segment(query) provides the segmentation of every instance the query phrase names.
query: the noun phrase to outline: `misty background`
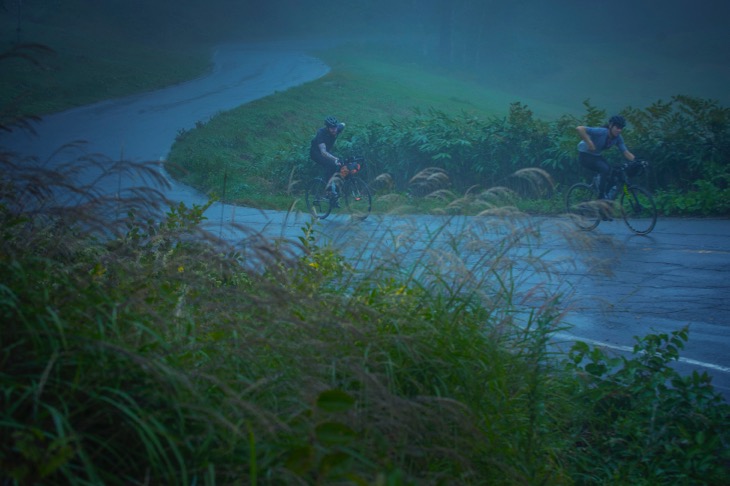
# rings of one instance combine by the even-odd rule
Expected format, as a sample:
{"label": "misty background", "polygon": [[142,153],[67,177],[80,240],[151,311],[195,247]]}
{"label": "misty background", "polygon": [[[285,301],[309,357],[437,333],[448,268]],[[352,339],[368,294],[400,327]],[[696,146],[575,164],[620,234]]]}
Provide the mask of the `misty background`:
{"label": "misty background", "polygon": [[300,0],[69,0],[0,0],[3,46],[18,42],[42,42],[50,28],[78,44],[93,43],[96,37],[114,37],[127,43],[148,45],[150,49],[179,47],[182,52],[193,44],[212,45],[219,42],[282,39],[296,43],[300,39],[322,38],[336,42],[371,42],[381,44],[384,52],[402,62],[417,63],[507,93],[508,102],[537,99],[564,107],[567,111],[582,112],[582,101],[587,99],[612,113],[627,106],[642,107],[680,94],[729,102],[730,54],[726,23],[730,15],[730,3],[717,0],[687,1],[618,0],[607,2],[521,0],[503,1],[481,0],[342,0],[331,2]]}

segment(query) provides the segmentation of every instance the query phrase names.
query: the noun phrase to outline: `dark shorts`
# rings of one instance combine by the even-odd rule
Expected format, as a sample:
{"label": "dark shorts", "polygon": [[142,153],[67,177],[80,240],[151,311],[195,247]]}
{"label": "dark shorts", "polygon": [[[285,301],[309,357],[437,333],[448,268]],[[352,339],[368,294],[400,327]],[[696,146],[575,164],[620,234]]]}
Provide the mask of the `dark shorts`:
{"label": "dark shorts", "polygon": [[339,168],[334,161],[322,156],[317,157],[311,156],[312,160],[319,165],[322,169],[322,177],[327,180],[335,173],[338,172]]}
{"label": "dark shorts", "polygon": [[606,186],[610,172],[610,164],[601,156],[583,152],[579,152],[578,160],[579,164],[593,173],[597,173],[601,174],[601,177],[599,191],[603,194],[605,193],[607,188]]}
{"label": "dark shorts", "polygon": [[606,174],[610,171],[610,167],[608,163],[602,156],[598,155],[591,154],[583,152],[579,152],[578,160],[580,165],[589,170],[593,172],[597,172],[602,174]]}

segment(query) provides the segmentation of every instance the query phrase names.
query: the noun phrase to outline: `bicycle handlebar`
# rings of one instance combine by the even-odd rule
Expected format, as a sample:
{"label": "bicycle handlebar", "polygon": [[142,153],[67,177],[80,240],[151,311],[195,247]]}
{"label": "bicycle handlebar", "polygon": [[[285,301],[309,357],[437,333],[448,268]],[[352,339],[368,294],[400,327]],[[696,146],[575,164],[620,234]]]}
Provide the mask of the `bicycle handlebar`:
{"label": "bicycle handlebar", "polygon": [[363,169],[364,165],[365,157],[357,155],[359,156],[352,156],[345,158],[342,164],[339,172],[341,177],[345,178],[356,174]]}
{"label": "bicycle handlebar", "polygon": [[[628,178],[631,177],[637,176],[641,174],[648,169],[649,165],[648,161],[644,160],[635,160],[631,162],[625,162],[618,166],[611,167],[611,171],[613,174],[620,175],[620,178],[624,181],[628,181]],[[632,173],[630,174],[628,173],[629,169]]]}

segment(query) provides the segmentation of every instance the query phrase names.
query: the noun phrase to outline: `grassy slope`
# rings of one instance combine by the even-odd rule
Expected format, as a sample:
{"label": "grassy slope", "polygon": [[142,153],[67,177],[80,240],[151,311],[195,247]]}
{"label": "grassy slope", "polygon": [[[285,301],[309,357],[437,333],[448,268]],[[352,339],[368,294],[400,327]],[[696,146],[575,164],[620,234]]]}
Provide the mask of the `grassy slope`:
{"label": "grassy slope", "polygon": [[25,51],[33,61],[16,57],[2,60],[3,75],[0,79],[0,104],[6,113],[29,115],[43,115],[103,100],[156,89],[188,80],[204,74],[210,67],[210,47],[216,41],[199,30],[174,27],[189,22],[189,13],[177,10],[164,13],[167,22],[163,23],[158,20],[162,14],[148,8],[142,11],[124,4],[108,4],[101,8],[92,8],[83,0],[49,4],[31,3],[26,6],[19,36],[14,4],[0,14],[0,53],[10,51],[17,43],[41,45],[50,50],[42,52],[38,50]]}
{"label": "grassy slope", "polygon": [[[351,72],[353,77],[362,77],[372,88],[363,94],[370,95],[372,99],[367,100],[365,104],[376,103],[373,108],[387,112],[391,109],[401,112],[414,107],[424,110],[430,107],[447,112],[457,112],[464,111],[480,115],[506,115],[510,103],[519,101],[530,106],[537,115],[549,117],[556,116],[571,110],[571,107],[559,105],[524,96],[519,96],[485,85],[459,73],[449,72],[426,68],[413,62],[405,62],[397,57],[383,55],[382,49],[356,50],[346,47],[335,50],[315,53],[330,64],[335,71]],[[377,102],[380,98],[388,100],[388,104]]]}
{"label": "grassy slope", "polygon": [[[331,72],[319,79],[247,104],[218,116],[181,137],[173,146],[168,159],[171,174],[185,182],[205,192],[214,193],[246,206],[285,209],[291,204],[291,198],[272,189],[272,171],[279,167],[290,167],[292,158],[306,157],[309,141],[327,114],[334,114],[349,125],[344,139],[358,132],[358,126],[412,115],[416,109],[423,112],[433,109],[452,114],[466,113],[481,118],[506,116],[511,103],[518,101],[525,103],[536,113],[549,117],[564,114],[569,108],[532,99],[516,98],[502,91],[489,88],[465,77],[458,78],[402,60],[392,55],[384,55],[377,48],[345,46],[340,48],[314,53],[332,68]],[[273,169],[262,160],[274,157]]]}

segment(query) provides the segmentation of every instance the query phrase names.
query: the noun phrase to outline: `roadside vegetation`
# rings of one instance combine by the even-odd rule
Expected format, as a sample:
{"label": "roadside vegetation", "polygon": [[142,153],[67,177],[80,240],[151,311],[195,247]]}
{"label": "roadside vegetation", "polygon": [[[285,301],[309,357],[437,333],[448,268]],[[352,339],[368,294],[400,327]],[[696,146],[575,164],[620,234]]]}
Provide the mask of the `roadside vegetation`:
{"label": "roadside vegetation", "polygon": [[[414,210],[428,210],[429,203],[417,199],[433,192],[413,192],[414,178],[425,170],[443,172],[440,195],[454,203],[501,186],[513,193],[516,206],[533,213],[556,214],[563,211],[564,188],[591,175],[576,164],[577,124],[603,125],[611,114],[585,100],[582,114],[560,113],[558,107],[536,104],[535,110],[546,114],[538,117],[532,107],[466,81],[450,81],[434,72],[407,65],[396,59],[374,58],[371,52],[350,47],[320,54],[334,67],[325,77],[219,115],[189,131],[181,131],[171,151],[167,168],[186,183],[230,202],[254,207],[286,209],[301,192],[303,183],[317,173],[308,157],[309,141],[327,114],[335,114],[349,124],[338,140],[336,150],[341,155],[364,154],[368,178],[376,191],[375,211],[387,212],[393,208],[392,201],[408,202]],[[669,216],[730,216],[730,110],[715,101],[678,95],[645,107],[627,107],[620,111],[630,123],[623,133],[633,153],[650,162],[650,169],[638,182],[654,192],[661,214]],[[513,175],[526,169],[542,175],[538,184],[525,184],[525,178]],[[617,152],[607,154],[617,165],[623,160]],[[453,204],[455,210],[465,209],[462,204]]]}
{"label": "roadside vegetation", "polygon": [[[329,246],[314,221],[303,223],[298,241],[265,241],[241,226],[247,237],[235,245],[219,239],[204,218],[205,207],[170,206],[157,190],[166,184],[155,163],[114,162],[103,177],[135,172],[153,186],[109,196],[75,183],[74,174],[99,162],[88,157],[52,171],[0,149],[0,436],[0,484],[349,484],[406,485],[437,484],[727,484],[730,479],[730,407],[705,374],[680,375],[673,367],[690,335],[688,329],[637,337],[634,352],[618,356],[584,343],[556,345],[570,288],[535,285],[536,280],[560,281],[560,268],[549,264],[539,251],[541,223],[516,207],[523,203],[543,211],[570,177],[565,156],[574,146],[572,115],[542,122],[526,105],[506,101],[503,111],[480,111],[460,84],[461,96],[429,94],[428,108],[419,109],[421,92],[363,72],[352,73],[345,62],[324,79],[220,115],[193,131],[181,133],[169,166],[181,178],[220,198],[260,207],[290,206],[308,169],[305,146],[323,116],[333,112],[350,123],[340,148],[366,154],[380,209],[439,213],[481,213],[459,232],[423,235],[423,228],[405,218],[397,228],[351,227],[353,244],[344,252]],[[707,180],[705,202],[718,194],[725,172],[726,110],[711,102],[678,98],[668,105],[628,112],[637,139],[656,150],[641,155],[668,170],[651,175],[682,197],[692,195],[697,180]],[[657,127],[686,129],[682,116],[704,121],[716,138],[689,168],[701,177],[683,185],[669,169],[678,146],[667,147]],[[576,252],[575,266],[599,272],[588,257],[598,238],[564,227],[566,241]],[[21,129],[24,111],[15,104],[1,114],[0,131]],[[330,89],[341,96],[317,99],[323,112],[302,121],[308,102]],[[605,113],[586,103],[586,120],[603,121]],[[86,102],[70,87],[63,107]],[[472,157],[472,147],[488,148],[493,158]],[[106,72],[89,92],[102,98]],[[547,151],[557,139],[564,150]]]}
{"label": "roadside vegetation", "polygon": [[[314,224],[303,224],[299,241],[263,242],[254,235],[233,247],[206,230],[202,207],[168,206],[153,188],[103,198],[91,188],[73,190],[71,200],[63,198],[83,160],[53,172],[19,163],[5,153],[2,158],[0,194],[0,311],[4,323],[0,346],[0,481],[12,484],[726,484],[730,476],[730,406],[713,388],[708,374],[681,375],[672,368],[689,336],[687,329],[638,337],[633,353],[619,356],[581,342],[562,353],[553,341],[562,328],[563,301],[570,289],[533,283],[560,277],[538,250],[541,223],[506,207],[495,207],[460,231],[424,236],[422,226],[404,221],[373,241],[374,228],[352,228],[353,237],[345,254],[326,244]],[[596,244],[595,235],[575,233],[569,224],[565,238],[578,254]],[[136,170],[147,179],[157,174],[156,167],[118,162],[105,176]],[[598,272],[588,261],[573,263]]]}

